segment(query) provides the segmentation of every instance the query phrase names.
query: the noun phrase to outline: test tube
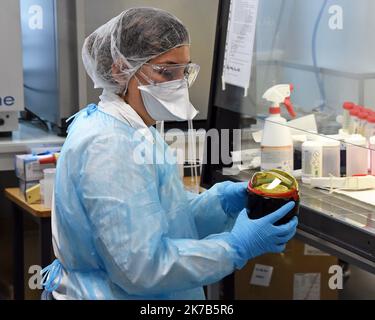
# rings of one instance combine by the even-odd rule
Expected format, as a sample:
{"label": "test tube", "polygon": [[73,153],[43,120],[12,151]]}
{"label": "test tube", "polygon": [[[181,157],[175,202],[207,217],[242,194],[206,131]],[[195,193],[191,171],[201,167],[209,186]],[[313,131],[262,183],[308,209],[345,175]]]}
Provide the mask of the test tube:
{"label": "test tube", "polygon": [[349,134],[353,134],[356,132],[358,123],[358,119],[357,117],[360,111],[357,107],[355,107],[349,112],[350,116],[349,128],[348,130]]}
{"label": "test tube", "polygon": [[352,102],[345,102],[343,105],[343,122],[342,127],[345,132],[349,132],[350,120],[350,112],[354,107],[355,109],[355,104]]}
{"label": "test tube", "polygon": [[365,136],[365,131],[367,123],[368,115],[368,111],[366,110],[360,111],[358,115],[359,123],[357,131],[357,134],[359,134],[363,136]]}

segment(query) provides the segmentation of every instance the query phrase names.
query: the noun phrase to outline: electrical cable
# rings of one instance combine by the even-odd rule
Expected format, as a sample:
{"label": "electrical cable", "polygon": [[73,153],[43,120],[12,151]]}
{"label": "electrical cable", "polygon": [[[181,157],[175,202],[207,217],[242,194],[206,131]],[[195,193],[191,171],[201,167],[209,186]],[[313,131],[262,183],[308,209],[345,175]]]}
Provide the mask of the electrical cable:
{"label": "electrical cable", "polygon": [[36,119],[38,123],[40,123],[45,131],[49,132],[50,131],[50,127],[49,127],[47,122],[31,111],[29,109],[25,108],[24,111],[30,114],[32,118],[34,118],[31,120],[23,120],[29,122],[33,122],[33,120],[34,119]]}

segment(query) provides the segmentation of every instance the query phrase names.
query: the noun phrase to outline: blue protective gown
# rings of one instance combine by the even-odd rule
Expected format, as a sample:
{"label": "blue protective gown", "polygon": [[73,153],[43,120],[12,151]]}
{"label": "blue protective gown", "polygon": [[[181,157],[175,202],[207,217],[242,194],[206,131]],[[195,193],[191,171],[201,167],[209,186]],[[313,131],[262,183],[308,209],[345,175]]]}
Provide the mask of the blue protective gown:
{"label": "blue protective gown", "polygon": [[134,139],[134,128],[103,112],[92,104],[78,114],[70,128],[57,165],[55,193],[55,211],[52,216],[54,253],[63,266],[62,282],[54,293],[55,297],[74,299],[204,299],[203,285],[216,282],[234,271],[236,262],[241,260],[237,253],[225,240],[228,235],[225,231],[232,227],[234,219],[223,211],[221,204],[222,191],[226,183],[218,184],[199,196],[185,190],[179,175],[177,165],[166,163],[162,164],[136,163],[133,150],[140,150],[141,154],[151,152],[154,157],[174,157],[155,128],[150,127],[155,143]]}

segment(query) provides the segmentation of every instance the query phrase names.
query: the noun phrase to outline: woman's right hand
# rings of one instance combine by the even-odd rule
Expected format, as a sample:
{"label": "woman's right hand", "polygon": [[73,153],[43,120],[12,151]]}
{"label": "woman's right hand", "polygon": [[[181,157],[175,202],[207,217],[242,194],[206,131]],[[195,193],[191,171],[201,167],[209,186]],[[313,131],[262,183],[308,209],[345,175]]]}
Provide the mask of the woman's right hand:
{"label": "woman's right hand", "polygon": [[242,259],[248,260],[266,253],[279,253],[285,250],[286,244],[295,235],[298,222],[297,216],[295,217],[289,222],[283,225],[277,226],[273,224],[282,218],[295,206],[295,202],[289,202],[278,210],[262,218],[254,220],[249,219],[247,213],[246,209],[242,210],[237,219],[229,237],[230,244],[235,248]]}

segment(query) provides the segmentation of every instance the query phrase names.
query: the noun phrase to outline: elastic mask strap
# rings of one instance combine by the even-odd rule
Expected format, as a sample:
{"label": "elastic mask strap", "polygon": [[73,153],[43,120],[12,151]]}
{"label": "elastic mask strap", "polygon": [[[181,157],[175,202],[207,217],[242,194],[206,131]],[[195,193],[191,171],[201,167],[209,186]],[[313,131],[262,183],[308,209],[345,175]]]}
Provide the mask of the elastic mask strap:
{"label": "elastic mask strap", "polygon": [[[149,85],[155,85],[155,82],[150,79],[146,74],[141,71],[141,68],[139,68],[137,72],[139,72],[143,78],[147,83]],[[138,82],[139,85],[141,86],[145,85],[144,84],[143,85],[135,73],[134,76]]]}
{"label": "elastic mask strap", "polygon": [[163,140],[165,139],[164,125],[164,121],[157,121],[156,124],[156,128]]}

